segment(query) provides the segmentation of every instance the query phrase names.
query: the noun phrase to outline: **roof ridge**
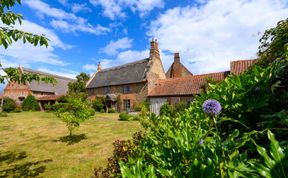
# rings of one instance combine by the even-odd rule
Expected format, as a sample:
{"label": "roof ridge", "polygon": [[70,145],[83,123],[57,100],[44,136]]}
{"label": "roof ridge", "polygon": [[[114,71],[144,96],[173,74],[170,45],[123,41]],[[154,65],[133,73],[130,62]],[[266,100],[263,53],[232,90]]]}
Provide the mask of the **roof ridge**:
{"label": "roof ridge", "polygon": [[149,59],[150,58],[147,58],[143,59],[127,63],[117,66],[108,68],[107,69],[103,69],[102,71],[99,72],[106,72],[107,71],[120,69],[131,65],[143,62],[147,62],[145,61]]}
{"label": "roof ridge", "polygon": [[72,80],[76,80],[71,78],[70,78],[54,74],[48,73],[49,72],[44,72],[37,70],[24,67],[22,67],[23,71],[34,73],[45,75],[48,76],[46,75],[50,76],[63,79]]}

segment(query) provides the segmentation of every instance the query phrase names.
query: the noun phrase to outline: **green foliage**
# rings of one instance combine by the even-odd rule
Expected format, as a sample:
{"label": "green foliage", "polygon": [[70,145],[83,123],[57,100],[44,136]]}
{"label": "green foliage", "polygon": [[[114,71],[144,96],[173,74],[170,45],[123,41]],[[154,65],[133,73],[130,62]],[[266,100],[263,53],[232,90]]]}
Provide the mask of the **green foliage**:
{"label": "green foliage", "polygon": [[38,111],[40,109],[38,103],[36,99],[33,95],[28,95],[24,100],[22,104],[22,110],[25,111]]}
{"label": "green foliage", "polygon": [[181,112],[185,110],[187,107],[188,106],[186,102],[182,101],[180,102],[176,105],[174,106],[167,103],[161,106],[160,111],[160,115],[172,116],[172,117],[176,115],[176,114]]}
{"label": "green foliage", "polygon": [[49,104],[51,103],[47,103],[43,105],[45,106],[44,107],[45,111],[52,111],[53,109],[53,105]]}
{"label": "green foliage", "polygon": [[288,42],[288,19],[283,20],[278,22],[276,27],[266,30],[264,34],[260,40],[261,46],[260,44],[258,55],[259,56],[258,65],[265,66],[266,66],[273,61],[277,59],[283,59],[285,56],[285,47],[287,46]]}
{"label": "green foliage", "polygon": [[66,124],[67,127],[69,131],[69,135],[72,136],[73,131],[80,126],[80,123],[83,122],[88,119],[96,113],[86,101],[82,101],[81,98],[75,98],[71,97],[66,100],[69,102],[65,103],[59,103],[54,105],[54,107],[56,110],[56,116],[63,120]]}
{"label": "green foliage", "polygon": [[121,112],[119,115],[119,120],[124,121],[128,121],[134,117],[130,115],[126,112]]}
{"label": "green foliage", "polygon": [[70,82],[68,85],[68,92],[71,93],[75,93],[86,92],[86,87],[85,89],[87,81],[91,78],[90,77],[88,74],[82,72],[78,75],[76,77],[77,80],[73,82]]}
{"label": "green foliage", "polygon": [[16,113],[18,113],[22,111],[22,108],[18,106],[17,108],[17,105],[14,111]]}
{"label": "green foliage", "polygon": [[[147,134],[140,143],[129,156],[127,162],[119,161],[122,177],[220,177],[260,177],[265,169],[265,175],[281,175],[283,177],[287,172],[279,172],[281,167],[287,168],[287,152],[285,157],[279,143],[288,148],[287,137],[287,116],[288,104],[287,91],[288,84],[287,80],[288,60],[278,60],[273,62],[266,68],[255,66],[248,72],[239,76],[230,76],[222,82],[218,84],[209,84],[208,91],[195,98],[195,100],[186,110],[184,106],[179,106],[179,112],[175,112],[176,108],[165,104],[161,109],[161,116],[157,117],[153,115],[143,121],[142,124],[147,131]],[[214,99],[220,102],[222,106],[222,112],[213,118],[206,115],[202,110],[202,104],[208,99]],[[272,129],[280,143],[276,142],[272,133],[268,131],[268,137],[262,134],[264,130]],[[267,145],[271,141],[270,152],[268,155],[260,145]],[[269,164],[270,160],[274,164]]]}
{"label": "green foliage", "polygon": [[11,112],[15,110],[16,108],[16,103],[13,99],[6,97],[5,96],[3,103],[3,111],[7,112]]}
{"label": "green foliage", "polygon": [[116,113],[116,112],[115,108],[109,108],[108,111],[108,113]]}
{"label": "green foliage", "polygon": [[13,27],[19,23],[21,25],[23,18],[22,14],[17,14],[11,11],[11,8],[17,4],[21,4],[21,0],[2,0],[0,4],[0,15],[1,21],[4,25],[0,27],[0,46],[2,46],[3,45],[5,49],[9,47],[12,43],[17,41],[19,40],[23,40],[23,44],[27,42],[36,46],[37,46],[39,43],[41,47],[43,45],[47,47],[48,45],[48,39],[43,35],[40,36],[35,34],[30,33],[19,30]]}
{"label": "green foliage", "polygon": [[104,110],[105,113],[104,106],[105,106],[104,103],[104,98],[102,97],[97,97],[92,103],[92,105],[95,111],[101,112],[99,111]]}
{"label": "green foliage", "polygon": [[253,142],[257,149],[257,151],[262,158],[262,160],[257,162],[258,161],[251,160],[250,165],[256,170],[254,171],[258,173],[257,177],[275,178],[279,178],[288,177],[288,149],[284,150],[279,144],[279,143],[275,138],[274,134],[270,131],[268,129],[267,134],[268,138],[270,141],[270,148],[269,152],[263,147],[258,145],[253,139]]}

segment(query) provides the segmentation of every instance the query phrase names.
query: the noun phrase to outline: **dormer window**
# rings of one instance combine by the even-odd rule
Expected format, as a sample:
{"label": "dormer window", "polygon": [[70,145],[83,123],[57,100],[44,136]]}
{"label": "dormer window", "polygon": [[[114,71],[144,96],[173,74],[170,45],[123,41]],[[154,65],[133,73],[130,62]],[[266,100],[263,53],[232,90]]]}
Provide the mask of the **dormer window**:
{"label": "dormer window", "polygon": [[123,87],[123,93],[130,93],[131,91],[131,90],[130,86],[126,85],[124,86]]}

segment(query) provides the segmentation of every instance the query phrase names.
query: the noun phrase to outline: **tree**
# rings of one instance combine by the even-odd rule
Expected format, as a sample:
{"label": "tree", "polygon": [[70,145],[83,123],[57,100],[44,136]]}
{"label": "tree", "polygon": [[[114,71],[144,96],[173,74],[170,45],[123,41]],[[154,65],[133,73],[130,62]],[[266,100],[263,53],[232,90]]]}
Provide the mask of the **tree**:
{"label": "tree", "polygon": [[90,78],[91,77],[87,74],[82,72],[80,74],[76,76],[76,80],[77,79],[75,82],[71,82],[68,84],[69,92],[70,93],[75,93],[86,92],[86,84]]}
{"label": "tree", "polygon": [[266,67],[268,64],[277,59],[281,59],[285,58],[285,51],[287,50],[288,40],[288,17],[287,19],[279,21],[276,27],[272,28],[266,30],[260,40],[260,44],[258,53],[259,59],[257,63],[262,66]]}
{"label": "tree", "polygon": [[3,24],[4,25],[0,27],[0,47],[2,44],[6,50],[12,43],[22,39],[24,44],[25,43],[27,42],[37,46],[39,43],[41,47],[43,45],[48,46],[48,39],[43,35],[38,35],[27,32],[17,29],[14,28],[14,24],[15,26],[17,22],[21,25],[23,19],[24,19],[22,15],[20,14],[16,14],[9,9],[17,4],[21,4],[21,0],[1,0],[0,7],[0,17]]}
{"label": "tree", "polygon": [[80,126],[80,123],[88,119],[95,114],[95,112],[86,101],[82,101],[81,98],[69,97],[68,96],[67,103],[59,103],[55,105],[61,105],[61,107],[56,107],[58,108],[56,111],[56,116],[63,120],[66,124],[67,127],[69,131],[69,136],[71,137],[73,133],[74,130]]}
{"label": "tree", "polygon": [[[22,39],[24,44],[27,42],[35,46],[39,45],[48,47],[48,39],[43,35],[38,35],[23,31],[15,28],[14,26],[18,23],[21,25],[23,18],[22,14],[17,14],[11,11],[10,9],[17,4],[21,4],[21,0],[1,0],[0,7],[0,18],[3,25],[0,28],[0,46],[4,46],[6,50],[12,43]],[[0,83],[4,83],[6,79],[8,82],[13,81],[11,82],[25,83],[26,81],[31,82],[32,80],[43,81],[50,83],[54,83],[57,81],[50,77],[40,77],[39,75],[35,74],[28,73],[24,74],[20,72],[17,68],[3,68],[0,62],[0,70],[4,71],[5,75],[0,75]]]}

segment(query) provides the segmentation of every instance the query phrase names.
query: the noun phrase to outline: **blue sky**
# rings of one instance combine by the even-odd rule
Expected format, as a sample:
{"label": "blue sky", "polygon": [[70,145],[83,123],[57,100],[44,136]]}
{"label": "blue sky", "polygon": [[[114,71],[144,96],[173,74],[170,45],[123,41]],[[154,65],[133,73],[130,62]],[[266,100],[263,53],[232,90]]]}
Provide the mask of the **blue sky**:
{"label": "blue sky", "polygon": [[25,19],[22,25],[16,25],[17,28],[39,34],[45,34],[50,40],[49,48],[41,47],[33,47],[28,44],[24,45],[19,41],[6,50],[0,47],[0,60],[4,66],[24,66],[69,77],[73,77],[81,72],[92,74],[96,69],[100,60],[104,68],[110,67],[145,58],[149,56],[149,42],[153,37],[158,39],[162,60],[166,71],[173,61],[173,52],[180,52],[181,61],[192,73],[196,74],[229,70],[229,61],[241,59],[255,58],[259,44],[258,40],[265,29],[275,26],[278,21],[288,17],[288,9],[287,0],[194,0],[105,0],[23,0],[21,6],[14,7],[14,11],[23,14]]}

